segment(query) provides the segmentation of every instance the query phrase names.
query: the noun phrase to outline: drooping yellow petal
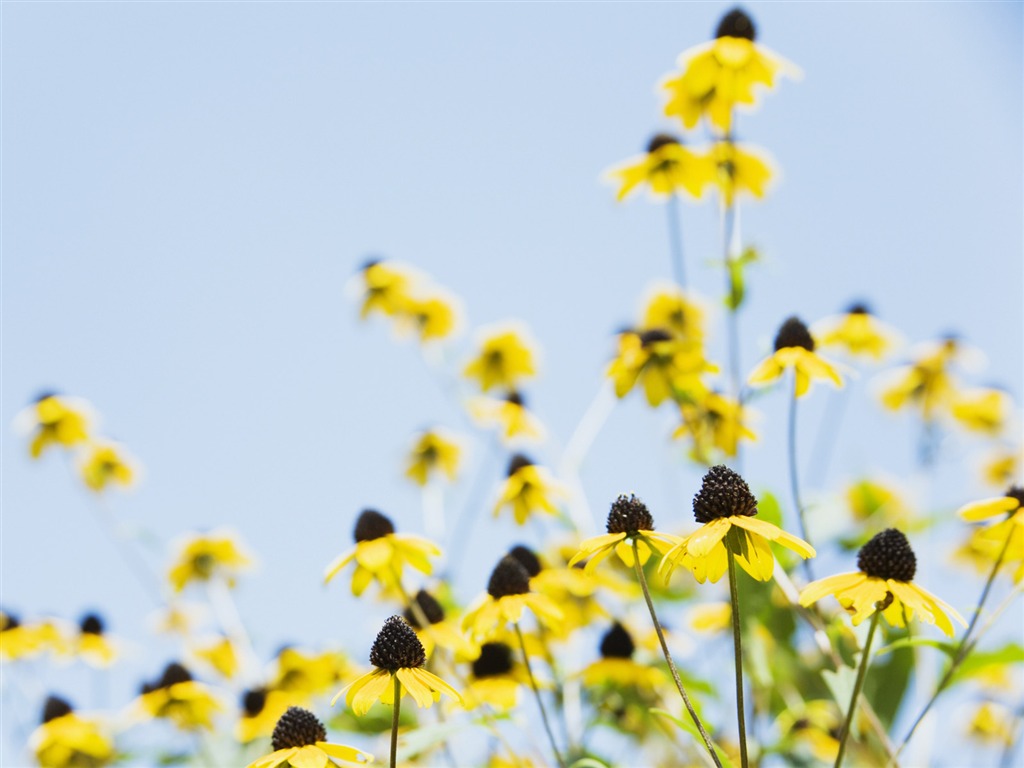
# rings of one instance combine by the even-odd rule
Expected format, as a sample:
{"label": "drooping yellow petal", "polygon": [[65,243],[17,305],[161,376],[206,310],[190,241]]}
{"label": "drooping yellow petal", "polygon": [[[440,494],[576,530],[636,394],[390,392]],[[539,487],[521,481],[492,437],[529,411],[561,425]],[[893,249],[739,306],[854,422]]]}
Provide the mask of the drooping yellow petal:
{"label": "drooping yellow petal", "polygon": [[771,541],[775,541],[781,545],[793,551],[805,559],[816,556],[816,552],[810,544],[765,520],[750,516],[734,516],[730,518],[733,524],[746,529]]}
{"label": "drooping yellow petal", "polygon": [[761,361],[754,369],[748,377],[748,384],[752,386],[762,386],[773,382],[779,379],[782,375],[784,369],[776,359],[774,354]]}
{"label": "drooping yellow petal", "polygon": [[696,558],[700,558],[706,556],[722,539],[728,532],[731,526],[730,518],[718,518],[706,524],[686,538],[686,552]]}
{"label": "drooping yellow petal", "polygon": [[327,768],[329,761],[329,757],[318,747],[314,745],[307,745],[298,749],[289,759],[289,763],[295,768]]}
{"label": "drooping yellow petal", "polygon": [[374,755],[349,746],[324,742],[317,742],[317,746],[330,757],[354,763],[368,763],[374,761]]}
{"label": "drooping yellow petal", "polygon": [[808,607],[829,594],[837,594],[855,587],[867,579],[867,575],[861,572],[851,572],[830,576],[810,583],[800,592],[799,601],[801,606]]}
{"label": "drooping yellow petal", "polygon": [[973,502],[963,506],[958,510],[958,514],[966,521],[977,521],[982,520],[1012,511],[1020,506],[1020,502],[1015,497],[1003,496]]}

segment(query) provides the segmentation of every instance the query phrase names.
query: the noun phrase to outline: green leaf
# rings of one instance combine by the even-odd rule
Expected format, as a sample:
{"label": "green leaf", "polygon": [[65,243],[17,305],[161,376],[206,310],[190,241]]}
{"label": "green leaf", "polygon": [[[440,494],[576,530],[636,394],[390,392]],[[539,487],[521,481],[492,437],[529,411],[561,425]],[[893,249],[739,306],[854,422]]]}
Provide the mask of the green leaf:
{"label": "green leaf", "polygon": [[570,768],[609,768],[608,765],[594,758],[586,757],[588,758],[582,758],[572,763]]}
{"label": "green leaf", "polygon": [[1024,647],[1015,643],[1011,643],[995,651],[977,652],[971,653],[961,664],[953,678],[954,683],[978,675],[993,665],[1010,665],[1024,662]]}
{"label": "green leaf", "polygon": [[915,638],[905,637],[881,648],[877,652],[878,656],[902,649],[924,646],[937,648],[952,657],[956,649],[952,643],[926,638]]}
{"label": "green leaf", "polygon": [[758,495],[758,512],[757,517],[779,527],[782,527],[782,510],[778,500],[772,493],[765,491]]}
{"label": "green leaf", "polygon": [[[870,666],[864,682],[864,696],[870,701],[883,724],[887,729],[891,727],[907,690],[914,666],[915,652],[913,646],[902,646],[881,657],[876,656],[870,660]],[[898,631],[898,638],[893,644],[909,638],[905,629]]]}
{"label": "green leaf", "polygon": [[854,688],[857,674],[855,667],[844,666],[835,671],[829,670],[823,670],[821,674],[835,701],[843,712],[847,710]]}
{"label": "green leaf", "polygon": [[743,263],[739,260],[732,260],[727,266],[729,273],[729,292],[724,300],[726,306],[732,311],[736,311],[742,304],[746,295],[744,274],[743,273]]}
{"label": "green leaf", "polygon": [[397,751],[397,762],[403,764],[413,758],[438,746],[447,741],[465,726],[461,723],[446,722],[422,726],[408,733],[402,738],[400,747]]}
{"label": "green leaf", "polygon": [[[695,725],[689,720],[684,720],[679,718],[667,711],[657,708],[652,708],[649,710],[652,714],[656,714],[669,720],[692,736],[700,749],[705,749],[704,741]],[[733,764],[726,753],[716,743],[712,738],[711,742],[714,749],[719,758],[723,768],[733,768]]]}

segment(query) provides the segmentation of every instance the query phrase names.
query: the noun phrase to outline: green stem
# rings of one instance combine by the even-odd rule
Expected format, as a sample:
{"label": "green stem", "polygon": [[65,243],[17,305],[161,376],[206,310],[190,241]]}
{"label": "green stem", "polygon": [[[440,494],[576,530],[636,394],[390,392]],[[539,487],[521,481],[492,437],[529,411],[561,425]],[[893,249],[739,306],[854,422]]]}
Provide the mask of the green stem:
{"label": "green stem", "polygon": [[671,191],[666,202],[670,249],[672,258],[672,263],[675,279],[680,288],[685,291],[687,286],[686,282],[685,269],[681,231],[681,219],[679,209],[678,196]]}
{"label": "green stem", "polygon": [[640,563],[636,537],[632,538],[632,548],[635,571],[647,604],[661,647],[675,684],[685,706],[717,768],[723,768],[713,745],[683,686],[680,676],[667,645],[663,630],[657,616],[650,594],[647,582]]}
{"label": "green stem", "polygon": [[[804,508],[801,501],[798,474],[797,451],[797,415],[796,372],[795,368],[793,372],[794,383],[790,405],[788,424],[788,457],[791,492],[801,534],[801,538],[809,544],[811,543],[807,530]],[[808,583],[814,580],[809,559],[803,559],[802,563],[805,575]]]}
{"label": "green stem", "polygon": [[400,712],[401,684],[399,677],[393,675],[394,694],[392,726],[390,752],[390,768],[396,768],[397,764],[397,744]]}
{"label": "green stem", "polygon": [[732,614],[732,623],[734,647],[737,709],[737,717],[739,733],[742,768],[747,768],[749,763],[746,733],[742,658],[742,646],[739,601],[735,557],[732,551],[727,549],[728,569]]}
{"label": "green stem", "polygon": [[839,741],[839,747],[834,768],[840,768],[842,763],[850,733],[858,699],[862,689],[869,663],[871,645],[881,614],[880,608],[877,604],[872,618],[861,659],[856,680],[849,707]]}
{"label": "green stem", "polygon": [[560,768],[565,768],[566,765],[557,747],[553,732],[534,676],[528,654],[526,649],[524,637],[517,621],[514,624],[516,631],[531,687],[534,693],[541,714],[543,725],[556,760]]}

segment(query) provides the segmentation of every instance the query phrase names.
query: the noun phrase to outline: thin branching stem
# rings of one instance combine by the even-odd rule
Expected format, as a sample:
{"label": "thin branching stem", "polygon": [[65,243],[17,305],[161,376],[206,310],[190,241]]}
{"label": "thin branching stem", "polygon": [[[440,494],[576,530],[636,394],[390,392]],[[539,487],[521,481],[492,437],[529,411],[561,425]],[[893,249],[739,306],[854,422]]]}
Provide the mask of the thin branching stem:
{"label": "thin branching stem", "polygon": [[533,691],[540,710],[543,725],[556,760],[560,768],[566,768],[566,765],[558,749],[542,698],[532,670],[523,635],[518,622],[514,624],[531,687]]}
{"label": "thin branching stem", "polygon": [[[801,500],[798,470],[797,447],[797,406],[798,398],[796,392],[796,371],[794,368],[793,375],[794,381],[792,395],[790,402],[788,425],[788,458],[791,492],[800,530],[801,536],[808,544],[812,544],[807,530],[804,507]],[[802,566],[808,583],[813,581],[813,575],[809,559],[802,559]]]}

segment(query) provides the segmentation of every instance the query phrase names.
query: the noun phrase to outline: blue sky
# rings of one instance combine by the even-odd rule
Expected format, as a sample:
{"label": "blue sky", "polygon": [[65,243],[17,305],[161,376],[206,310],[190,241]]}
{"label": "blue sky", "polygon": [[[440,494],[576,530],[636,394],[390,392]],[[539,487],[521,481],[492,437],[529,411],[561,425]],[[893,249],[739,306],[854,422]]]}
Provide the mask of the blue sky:
{"label": "blue sky", "polygon": [[[237,594],[259,646],[268,652],[287,640],[342,641],[358,654],[384,613],[351,626],[361,610],[341,585],[320,589],[322,568],[350,542],[351,521],[362,506],[378,506],[413,531],[420,526],[418,495],[399,478],[402,452],[413,431],[431,422],[464,428],[413,344],[396,344],[382,324],[360,325],[343,286],[367,255],[379,254],[415,264],[463,298],[470,332],[449,354],[457,365],[476,326],[520,317],[543,347],[543,372],[529,394],[553,435],[536,457],[553,463],[600,384],[615,329],[631,319],[648,284],[669,275],[662,210],[641,198],[619,206],[598,178],[604,168],[639,151],[653,132],[667,128],[655,86],[682,50],[707,38],[727,4],[465,4],[5,3],[2,12],[3,423],[7,425],[38,390],[51,387],[89,399],[103,415],[107,432],[126,443],[147,469],[138,491],[110,501],[116,515],[166,541],[187,530],[232,525],[258,555],[262,565]],[[986,353],[989,363],[974,381],[1005,386],[1019,403],[1024,381],[1021,3],[773,3],[749,5],[764,43],[804,69],[739,122],[739,137],[767,148],[783,172],[768,200],[743,208],[743,236],[764,252],[742,320],[744,368],[752,367],[787,314],[821,318],[862,297],[914,342],[954,329]],[[98,606],[125,637],[148,643],[140,618],[153,607],[133,585],[56,454],[32,464],[17,434],[3,430],[2,602],[22,614],[52,612],[72,618]],[[624,489],[641,493],[667,527],[683,527],[699,476],[664,439],[670,419],[631,400],[615,409],[582,474],[589,502],[598,511]],[[860,381],[829,481],[834,485],[866,471],[908,477],[913,469],[913,427],[879,412]],[[783,396],[762,397],[764,440],[747,457],[751,483],[785,497]],[[718,253],[716,212],[708,203],[683,208],[686,248],[696,288],[715,297],[724,278],[706,263]],[[928,505],[950,509],[980,493],[973,445],[950,443]],[[510,540],[538,540],[499,522],[464,569],[463,598],[482,590],[489,566]],[[813,425],[828,397],[822,392],[802,413]],[[942,560],[932,565],[941,592]]]}

